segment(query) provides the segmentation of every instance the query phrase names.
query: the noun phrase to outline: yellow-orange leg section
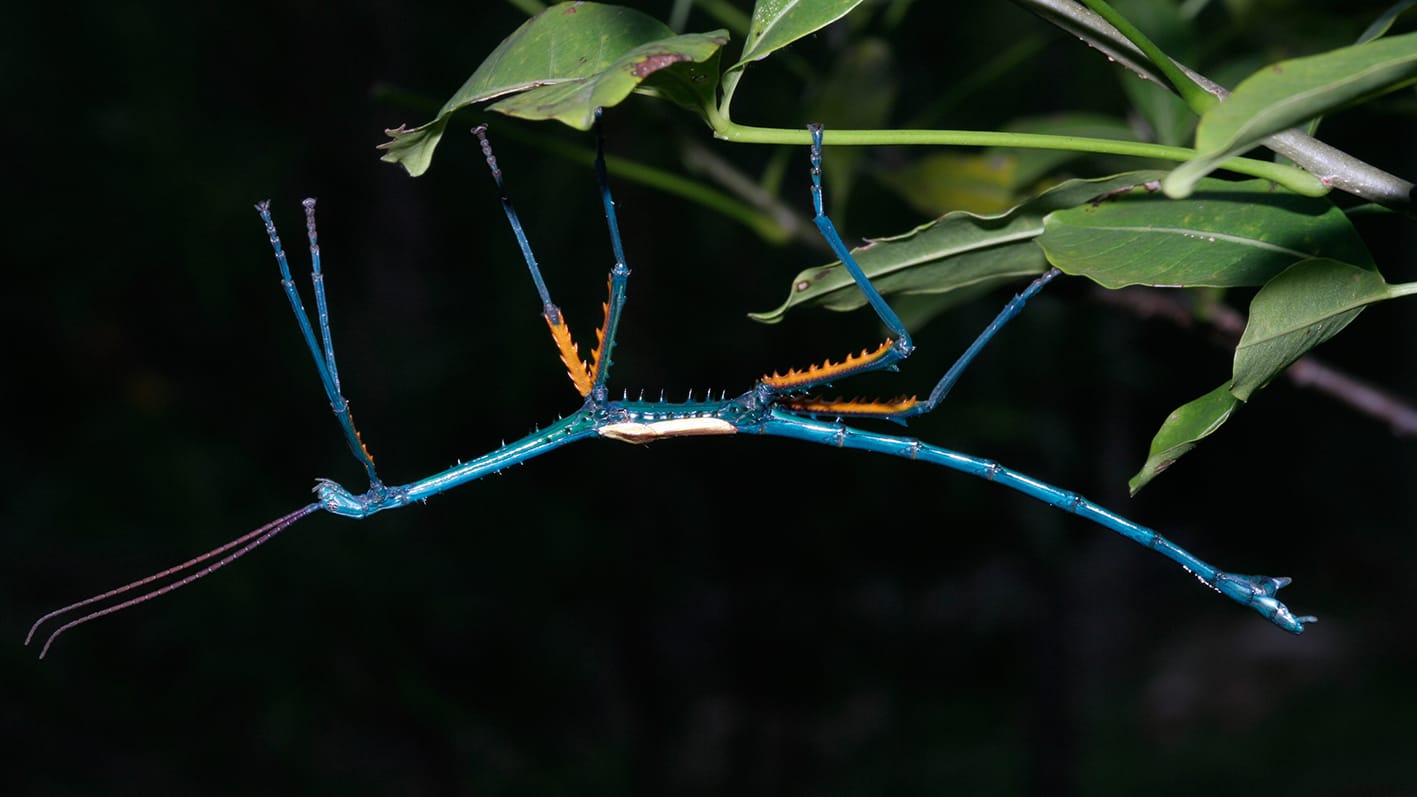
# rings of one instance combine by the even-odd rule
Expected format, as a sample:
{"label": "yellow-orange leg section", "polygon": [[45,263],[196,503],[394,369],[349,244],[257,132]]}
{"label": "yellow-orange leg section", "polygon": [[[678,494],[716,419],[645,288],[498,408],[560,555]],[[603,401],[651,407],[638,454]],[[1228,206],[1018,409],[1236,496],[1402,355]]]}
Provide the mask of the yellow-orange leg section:
{"label": "yellow-orange leg section", "polygon": [[[602,359],[606,353],[606,339],[609,334],[610,316],[610,303],[608,297],[607,301],[602,304],[603,317],[602,324],[596,331],[596,345],[591,354],[591,359],[589,365],[589,371],[594,381],[602,379]],[[607,276],[607,292],[609,296],[613,296],[613,278]]]}
{"label": "yellow-orange leg section", "polygon": [[549,312],[543,314],[569,377],[582,397],[590,395],[592,382],[586,363],[580,359],[577,345],[573,341],[568,327],[561,318],[558,310],[554,315]]}
{"label": "yellow-orange leg section", "polygon": [[863,350],[859,355],[849,355],[839,364],[826,359],[820,366],[814,364],[803,370],[791,369],[785,374],[774,373],[769,376],[764,376],[761,381],[765,385],[775,389],[784,390],[800,387],[804,387],[846,377],[868,367],[887,355],[895,342],[888,337],[876,350]]}
{"label": "yellow-orange leg section", "polygon": [[[608,300],[602,304],[604,320],[596,332],[597,341],[588,363],[580,358],[578,347],[574,341],[568,326],[564,321],[560,309],[552,305],[543,314],[561,359],[573,384],[582,397],[589,397],[595,380],[600,376],[610,318],[610,305]],[[607,280],[608,289],[614,284]]]}
{"label": "yellow-orange leg section", "polygon": [[778,406],[791,410],[826,415],[865,417],[894,417],[915,407],[919,402],[916,396],[902,397],[890,400],[838,399],[829,400],[816,397],[778,401]]}

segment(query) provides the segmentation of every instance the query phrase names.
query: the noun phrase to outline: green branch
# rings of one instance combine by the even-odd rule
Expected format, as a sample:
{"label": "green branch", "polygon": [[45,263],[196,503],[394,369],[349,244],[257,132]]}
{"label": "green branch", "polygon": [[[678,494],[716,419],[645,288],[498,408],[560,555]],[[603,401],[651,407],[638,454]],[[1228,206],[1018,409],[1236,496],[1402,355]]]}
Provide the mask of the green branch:
{"label": "green branch", "polygon": [[[1057,150],[1138,157],[1183,162],[1195,156],[1195,151],[1190,148],[1132,141],[1074,136],[994,131],[882,129],[874,130],[828,129],[823,144],[834,146],[881,146],[886,145],[1004,147]],[[1226,162],[1222,168],[1238,173],[1269,180],[1304,196],[1324,196],[1330,189],[1320,179],[1298,168],[1272,162],[1243,158],[1235,158]],[[810,145],[810,135],[806,129],[760,128],[736,124],[715,114],[711,120],[716,138],[736,143]]]}

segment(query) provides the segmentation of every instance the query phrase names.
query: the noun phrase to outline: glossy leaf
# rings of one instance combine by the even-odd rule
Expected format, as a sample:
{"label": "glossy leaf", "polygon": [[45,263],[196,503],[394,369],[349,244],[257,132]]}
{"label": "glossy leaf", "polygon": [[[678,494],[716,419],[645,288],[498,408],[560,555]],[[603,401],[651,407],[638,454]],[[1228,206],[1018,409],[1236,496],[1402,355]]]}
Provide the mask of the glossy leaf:
{"label": "glossy leaf", "polygon": [[[1083,204],[1109,192],[1160,177],[1161,172],[1134,172],[1093,180],[1073,180],[1056,186],[1002,214],[979,215],[957,210],[901,235],[874,240],[852,252],[881,294],[957,294],[970,297],[978,291],[1042,273],[1048,267],[1042,251],[1034,242],[1043,229],[1044,216],[1058,209]],[[865,305],[865,297],[839,262],[801,271],[795,278],[787,300],[776,309],[749,315],[756,320],[775,324],[793,307],[803,305],[845,311]]]}
{"label": "glossy leaf", "polygon": [[818,31],[850,13],[863,0],[758,0],[754,9],[740,60],[726,70],[723,77],[724,106],[721,110],[727,117],[727,106],[748,64],[760,60],[802,38]]}
{"label": "glossy leaf", "polygon": [[1162,183],[1169,196],[1187,196],[1198,180],[1225,160],[1252,148],[1270,135],[1358,102],[1417,82],[1417,32],[1387,38],[1382,38],[1308,57],[1286,60],[1264,68],[1242,81],[1228,97],[1207,111],[1198,124],[1195,147],[1199,155],[1176,168]]}
{"label": "glossy leaf", "polygon": [[637,90],[665,97],[702,113],[713,98],[717,82],[716,55],[729,38],[726,31],[677,35],[660,21],[633,9],[590,2],[553,5],[525,22],[505,39],[428,123],[410,129],[402,127],[385,132],[393,139],[382,144],[384,162],[400,163],[414,177],[426,171],[450,116],[463,107],[512,94],[520,94],[492,105],[490,109],[527,119],[555,119],[578,129],[589,129],[595,108],[613,106]]}
{"label": "glossy leaf", "polygon": [[1249,320],[1236,350],[1231,393],[1245,401],[1295,360],[1342,330],[1369,304],[1417,292],[1417,282],[1390,286],[1378,271],[1326,258],[1316,258],[1297,263],[1264,286],[1251,301]]}
{"label": "glossy leaf", "polygon": [[1140,471],[1128,481],[1130,493],[1134,495],[1178,459],[1196,447],[1199,442],[1217,430],[1241,403],[1230,391],[1228,381],[1204,395],[1177,408],[1164,421],[1151,443],[1147,459]]}
{"label": "glossy leaf", "polygon": [[1207,179],[1186,199],[1170,199],[1158,192],[1138,189],[1102,202],[1051,213],[1039,241],[1052,263],[1068,274],[1084,276],[1107,288],[1141,285],[1172,287],[1224,287],[1260,285],[1302,258],[1331,257],[1364,266],[1372,266],[1371,256],[1348,218],[1327,199],[1304,197],[1278,189],[1263,179],[1235,182]]}
{"label": "glossy leaf", "polygon": [[755,5],[740,61],[729,68],[737,71],[750,62],[761,60],[792,43],[821,29],[850,13],[863,0],[759,0]]}

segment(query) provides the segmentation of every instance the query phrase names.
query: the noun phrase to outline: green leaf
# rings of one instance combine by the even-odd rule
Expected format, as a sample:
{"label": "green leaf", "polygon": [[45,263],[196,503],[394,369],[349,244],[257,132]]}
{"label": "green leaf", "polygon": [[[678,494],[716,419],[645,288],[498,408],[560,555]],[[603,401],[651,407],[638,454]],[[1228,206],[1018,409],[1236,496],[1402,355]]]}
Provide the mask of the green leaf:
{"label": "green leaf", "polygon": [[1139,472],[1128,481],[1130,494],[1134,495],[1182,456],[1195,448],[1199,441],[1216,431],[1242,402],[1229,392],[1229,382],[1179,407],[1169,414],[1152,440],[1146,461]]}
{"label": "green leaf", "polygon": [[1236,397],[1245,401],[1297,359],[1344,328],[1369,304],[1417,292],[1417,283],[1389,285],[1378,271],[1326,258],[1315,258],[1298,262],[1266,284],[1252,300],[1247,325],[1235,352],[1233,380],[1229,390]]}
{"label": "green leaf", "polygon": [[[1135,172],[1093,180],[1074,180],[1058,185],[1004,213],[985,216],[957,210],[901,235],[873,240],[853,251],[859,265],[882,294],[950,294],[957,298],[969,298],[986,289],[1044,272],[1048,264],[1034,240],[1043,230],[1043,217],[1057,209],[1082,204],[1121,188],[1159,178],[1161,172]],[[853,310],[865,304],[865,297],[838,261],[803,271],[795,277],[787,300],[775,310],[750,314],[754,320],[777,324],[793,306],[818,306],[837,311]],[[950,304],[932,305],[937,313]]]}
{"label": "green leaf", "polygon": [[1385,35],[1398,16],[1415,4],[1417,0],[1401,0],[1390,7],[1381,15],[1370,24],[1358,38],[1357,43],[1361,43],[1373,40]]}
{"label": "green leaf", "polygon": [[596,3],[564,2],[548,8],[525,22],[505,39],[442,107],[432,121],[411,129],[402,126],[385,132],[393,139],[381,145],[383,161],[402,164],[413,177],[425,173],[451,114],[465,106],[512,94],[522,94],[490,106],[492,110],[527,119],[555,119],[578,129],[589,129],[596,107],[611,107],[636,91],[667,98],[703,113],[713,100],[717,76],[716,55],[729,38],[724,30],[677,36],[660,21],[633,9]]}
{"label": "green leaf", "polygon": [[1176,168],[1163,182],[1164,191],[1175,198],[1187,195],[1202,176],[1215,169],[1220,163],[1251,148],[1270,135],[1303,123],[1307,120],[1417,82],[1417,32],[1342,47],[1319,55],[1283,61],[1264,68],[1242,81],[1226,99],[1206,111],[1197,127],[1196,148],[1199,155]]}
{"label": "green leaf", "polygon": [[1361,267],[1326,258],[1313,258],[1296,263],[1266,284],[1252,299],[1248,324],[1236,350],[1231,381],[1172,412],[1153,439],[1146,464],[1128,483],[1133,494],[1226,422],[1239,403],[1247,400],[1301,356],[1344,329],[1368,304],[1417,293],[1417,283],[1387,284],[1377,269]]}
{"label": "green leaf", "polygon": [[814,33],[848,14],[864,0],[759,0],[754,8],[750,25],[739,62],[730,67],[729,71],[740,70],[750,62],[761,60],[801,38]]}
{"label": "green leaf", "polygon": [[862,0],[758,0],[754,9],[740,60],[725,71],[723,78],[724,99],[721,111],[726,119],[731,98],[748,64],[763,59],[803,37],[810,35],[850,13]]}
{"label": "green leaf", "polygon": [[1371,267],[1371,256],[1348,218],[1328,199],[1305,197],[1278,189],[1264,179],[1234,182],[1206,178],[1195,193],[1184,199],[1170,199],[1153,191],[1135,190],[1094,204],[1055,212],[1045,220],[1045,231],[1038,241],[1052,263],[1068,274],[1084,276],[1107,288],[1141,285],[1172,287],[1224,287],[1260,285],[1301,258],[1329,257]]}
{"label": "green leaf", "polygon": [[587,130],[592,126],[596,109],[616,106],[644,84],[644,93],[673,101],[693,111],[703,111],[706,101],[711,101],[714,84],[711,79],[717,76],[716,61],[719,49],[727,42],[726,34],[686,34],[647,43],[629,50],[596,74],[529,89],[488,106],[488,110],[519,118],[536,121],[555,120],[579,130]]}

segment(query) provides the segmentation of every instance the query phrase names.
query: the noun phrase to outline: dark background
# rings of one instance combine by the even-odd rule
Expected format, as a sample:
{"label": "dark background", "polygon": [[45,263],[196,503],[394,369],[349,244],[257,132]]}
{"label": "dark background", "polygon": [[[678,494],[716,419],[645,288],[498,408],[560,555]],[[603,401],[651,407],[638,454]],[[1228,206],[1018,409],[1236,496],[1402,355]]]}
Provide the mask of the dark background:
{"label": "dark background", "polygon": [[[452,124],[429,174],[416,180],[376,158],[383,128],[424,122],[522,17],[507,4],[410,5],[366,2],[31,4],[9,10],[0,67],[7,121],[4,457],[0,732],[9,794],[856,794],[1417,793],[1413,611],[1416,445],[1326,397],[1277,381],[1216,436],[1133,500],[1124,486],[1165,413],[1225,379],[1229,358],[1202,327],[1185,329],[1100,304],[1080,281],[1052,287],[989,349],[940,412],[912,424],[911,435],[999,461],[1078,491],[1163,532],[1225,569],[1294,576],[1287,603],[1323,621],[1296,639],[1203,588],[1169,562],[1099,528],[978,480],[914,463],[780,440],[714,439],[571,447],[412,508],[357,523],[319,514],[198,586],[66,634],[44,662],[19,644],[33,619],[55,607],[173,564],[303,504],[317,475],[363,488],[298,338],[252,203],[267,196],[302,275],[300,197],[315,196],[344,387],[386,480],[402,484],[485,452],[578,405],[545,336],[536,300],[466,128],[485,120],[554,293],[584,338],[597,322],[610,258],[589,169],[550,154],[530,134],[585,147],[588,135],[469,111]],[[620,180],[615,185],[633,275],[613,385],[740,391],[762,372],[859,349],[878,334],[870,314],[795,313],[774,327],[744,317],[778,305],[796,271],[827,259],[809,246],[774,246],[695,204]],[[937,126],[988,129],[1023,114],[1124,108],[1120,72],[1099,55],[1013,5],[918,4],[891,41],[903,79],[899,120],[1021,37],[1039,37],[1036,58],[970,94]],[[1373,308],[1319,354],[1352,375],[1417,398],[1416,325],[1406,301]],[[607,115],[611,152],[684,174],[675,143],[689,137],[755,175],[772,148],[722,144],[689,117],[638,99]],[[1332,18],[1302,14],[1300,3],[1268,3],[1214,46],[1280,58],[1350,41],[1382,5]],[[1326,123],[1324,137],[1397,174],[1417,176],[1410,94]],[[920,329],[918,352],[881,392],[925,391],[1008,295],[1002,291]],[[743,123],[800,126],[803,79],[765,62],[734,107]],[[849,239],[900,232],[924,220],[863,178],[841,223]],[[1413,226],[1371,217],[1360,223],[1390,281],[1415,280]],[[807,212],[806,153],[792,153],[782,197]],[[793,48],[810,64],[832,53],[831,31]],[[902,155],[882,149],[863,168]],[[690,31],[718,26],[696,13]]]}

